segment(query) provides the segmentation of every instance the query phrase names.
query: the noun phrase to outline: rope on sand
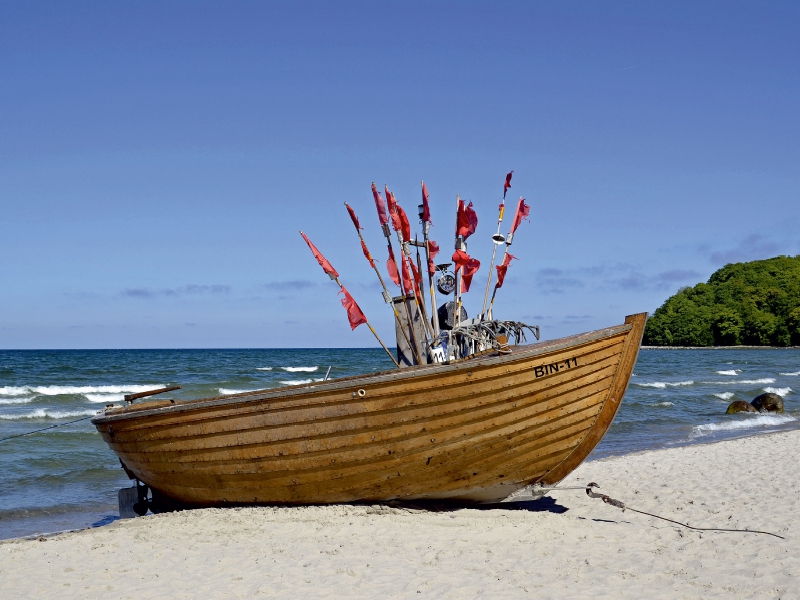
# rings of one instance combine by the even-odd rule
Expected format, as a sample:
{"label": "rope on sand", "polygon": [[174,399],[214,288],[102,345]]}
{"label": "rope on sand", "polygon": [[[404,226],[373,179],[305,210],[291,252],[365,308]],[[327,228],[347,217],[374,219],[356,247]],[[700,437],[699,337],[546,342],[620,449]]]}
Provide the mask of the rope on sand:
{"label": "rope on sand", "polygon": [[589,497],[602,499],[604,503],[620,508],[624,513],[625,509],[635,512],[673,523],[693,530],[702,531],[716,531],[731,532],[752,533],[768,535],[781,539],[785,539],[784,537],[771,532],[743,529],[705,528],[694,527],[671,519],[629,507],[622,502],[614,499],[606,495],[593,492],[591,488],[599,488],[598,484],[591,482],[586,486],[585,491]]}

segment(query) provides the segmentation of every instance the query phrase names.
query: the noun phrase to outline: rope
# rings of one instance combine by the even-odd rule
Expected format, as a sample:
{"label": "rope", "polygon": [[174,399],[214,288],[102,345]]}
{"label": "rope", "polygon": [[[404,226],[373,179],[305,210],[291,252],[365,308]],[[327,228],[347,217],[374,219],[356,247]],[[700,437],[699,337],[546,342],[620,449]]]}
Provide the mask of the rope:
{"label": "rope", "polygon": [[55,428],[86,420],[91,418],[96,415],[90,415],[85,417],[62,423],[57,424],[40,429],[24,433],[12,435],[4,438],[0,438],[0,443],[11,439],[27,436],[44,431]]}
{"label": "rope", "polygon": [[[620,508],[624,513],[625,509],[635,512],[673,523],[697,531],[716,531],[731,532],[752,533],[769,535],[781,539],[785,539],[784,537],[770,532],[744,529],[706,528],[695,527],[664,517],[643,511],[628,507],[620,501],[603,494],[599,494],[592,491],[593,486],[599,488],[598,484],[591,482],[586,486],[585,491],[589,497],[602,499],[604,503]],[[566,488],[557,488],[560,489],[568,489]]]}

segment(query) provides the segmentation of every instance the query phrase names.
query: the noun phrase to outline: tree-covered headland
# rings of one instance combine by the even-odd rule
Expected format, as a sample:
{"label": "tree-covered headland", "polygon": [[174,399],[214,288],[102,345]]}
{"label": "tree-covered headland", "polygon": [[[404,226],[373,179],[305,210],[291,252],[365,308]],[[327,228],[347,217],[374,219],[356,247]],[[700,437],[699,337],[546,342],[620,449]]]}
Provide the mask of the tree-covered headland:
{"label": "tree-covered headland", "polygon": [[659,307],[648,321],[645,330],[643,344],[655,346],[703,346],[766,345],[779,346],[800,345],[800,255],[794,257],[784,256],[745,263],[729,264],[712,274],[707,283],[700,283],[692,287],[682,288]]}

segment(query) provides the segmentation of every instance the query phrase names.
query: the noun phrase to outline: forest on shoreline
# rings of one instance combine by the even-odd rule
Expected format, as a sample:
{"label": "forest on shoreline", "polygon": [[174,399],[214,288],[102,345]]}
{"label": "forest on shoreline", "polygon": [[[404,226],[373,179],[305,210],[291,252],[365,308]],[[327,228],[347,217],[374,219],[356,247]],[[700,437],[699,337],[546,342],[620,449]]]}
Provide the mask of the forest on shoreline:
{"label": "forest on shoreline", "polygon": [[647,322],[642,344],[649,346],[691,346],[695,347],[747,345],[752,346],[779,346],[800,345],[800,255],[794,257],[784,256],[744,263],[728,264],[711,275],[707,283],[699,283],[693,287],[682,288],[659,307]]}

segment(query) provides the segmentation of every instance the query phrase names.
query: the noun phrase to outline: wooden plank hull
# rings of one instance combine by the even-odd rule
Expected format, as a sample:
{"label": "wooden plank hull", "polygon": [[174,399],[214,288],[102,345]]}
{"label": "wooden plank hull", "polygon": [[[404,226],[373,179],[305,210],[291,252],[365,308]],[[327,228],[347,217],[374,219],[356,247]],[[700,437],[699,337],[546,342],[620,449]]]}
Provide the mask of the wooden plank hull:
{"label": "wooden plank hull", "polygon": [[637,356],[646,317],[645,313],[628,317],[624,325],[544,343],[515,347],[510,355],[480,357],[450,365],[432,365],[308,385],[299,388],[261,391],[183,403],[153,402],[109,410],[92,421],[129,472],[161,495],[196,507],[238,504],[313,504],[400,499],[454,499],[479,502],[498,501],[531,484],[556,484],[581,463],[601,439],[619,407]]}

